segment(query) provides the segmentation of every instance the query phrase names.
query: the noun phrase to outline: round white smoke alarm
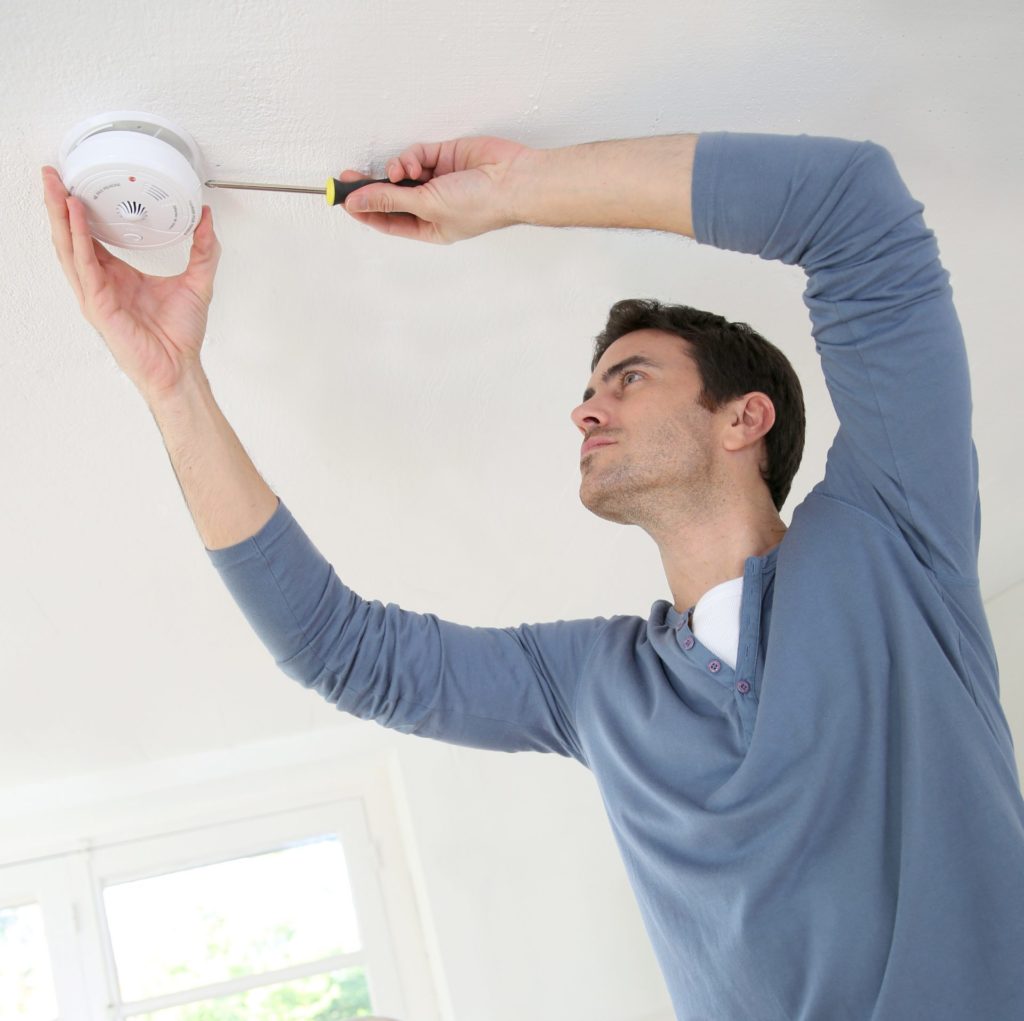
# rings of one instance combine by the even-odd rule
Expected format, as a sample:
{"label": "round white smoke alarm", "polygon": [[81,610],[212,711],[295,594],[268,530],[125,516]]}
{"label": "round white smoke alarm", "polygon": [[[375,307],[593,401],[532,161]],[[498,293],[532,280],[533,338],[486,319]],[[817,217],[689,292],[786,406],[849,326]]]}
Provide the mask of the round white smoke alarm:
{"label": "round white smoke alarm", "polygon": [[60,145],[59,172],[68,192],[84,204],[92,237],[120,248],[151,249],[176,244],[192,234],[202,214],[202,182],[206,178],[199,150],[187,132],[160,116],[133,111],[117,111],[94,116],[70,128]]}

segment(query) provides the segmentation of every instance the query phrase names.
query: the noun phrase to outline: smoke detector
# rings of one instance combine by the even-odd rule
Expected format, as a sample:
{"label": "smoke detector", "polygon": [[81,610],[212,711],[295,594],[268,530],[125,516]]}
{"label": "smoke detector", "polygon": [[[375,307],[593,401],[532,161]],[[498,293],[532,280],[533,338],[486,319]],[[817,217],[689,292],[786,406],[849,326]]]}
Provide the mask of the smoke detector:
{"label": "smoke detector", "polygon": [[132,249],[154,249],[176,244],[192,234],[202,215],[202,182],[206,177],[198,148],[189,134],[161,116],[133,111],[117,111],[94,116],[75,125],[66,133],[59,149],[59,171],[67,191],[85,205],[90,233],[96,239],[116,247]]}

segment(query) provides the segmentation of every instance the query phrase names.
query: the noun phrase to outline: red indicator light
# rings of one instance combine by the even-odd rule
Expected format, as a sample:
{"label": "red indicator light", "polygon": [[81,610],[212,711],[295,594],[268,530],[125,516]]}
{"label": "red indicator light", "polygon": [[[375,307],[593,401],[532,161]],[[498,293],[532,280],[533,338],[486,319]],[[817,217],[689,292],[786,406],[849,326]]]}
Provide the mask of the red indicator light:
{"label": "red indicator light", "polygon": [[129,179],[130,182],[135,182],[136,180],[137,179],[133,176],[130,176]]}

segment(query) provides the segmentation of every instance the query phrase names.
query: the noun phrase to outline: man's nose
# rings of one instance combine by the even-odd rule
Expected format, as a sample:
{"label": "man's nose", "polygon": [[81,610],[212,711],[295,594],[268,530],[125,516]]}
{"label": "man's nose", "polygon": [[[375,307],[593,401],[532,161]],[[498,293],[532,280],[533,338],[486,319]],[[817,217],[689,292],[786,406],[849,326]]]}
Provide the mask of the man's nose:
{"label": "man's nose", "polygon": [[572,411],[571,416],[572,421],[581,432],[585,434],[597,427],[606,425],[608,421],[608,416],[595,397],[583,402]]}

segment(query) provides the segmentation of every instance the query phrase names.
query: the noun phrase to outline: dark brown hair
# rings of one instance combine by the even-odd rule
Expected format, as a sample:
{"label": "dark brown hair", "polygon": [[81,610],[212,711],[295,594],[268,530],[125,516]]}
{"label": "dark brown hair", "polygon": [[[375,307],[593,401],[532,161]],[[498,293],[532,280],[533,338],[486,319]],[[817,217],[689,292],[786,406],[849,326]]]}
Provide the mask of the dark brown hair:
{"label": "dark brown hair", "polygon": [[776,508],[780,512],[802,458],[805,433],[805,414],[801,385],[792,365],[782,352],[745,323],[732,323],[718,315],[687,306],[665,304],[653,299],[624,299],[611,307],[605,329],[596,337],[591,372],[611,344],[625,334],[644,329],[654,329],[677,335],[690,342],[702,383],[702,390],[697,402],[712,413],[729,401],[753,391],[765,393],[775,406],[776,420],[765,437],[767,467],[760,471]]}

